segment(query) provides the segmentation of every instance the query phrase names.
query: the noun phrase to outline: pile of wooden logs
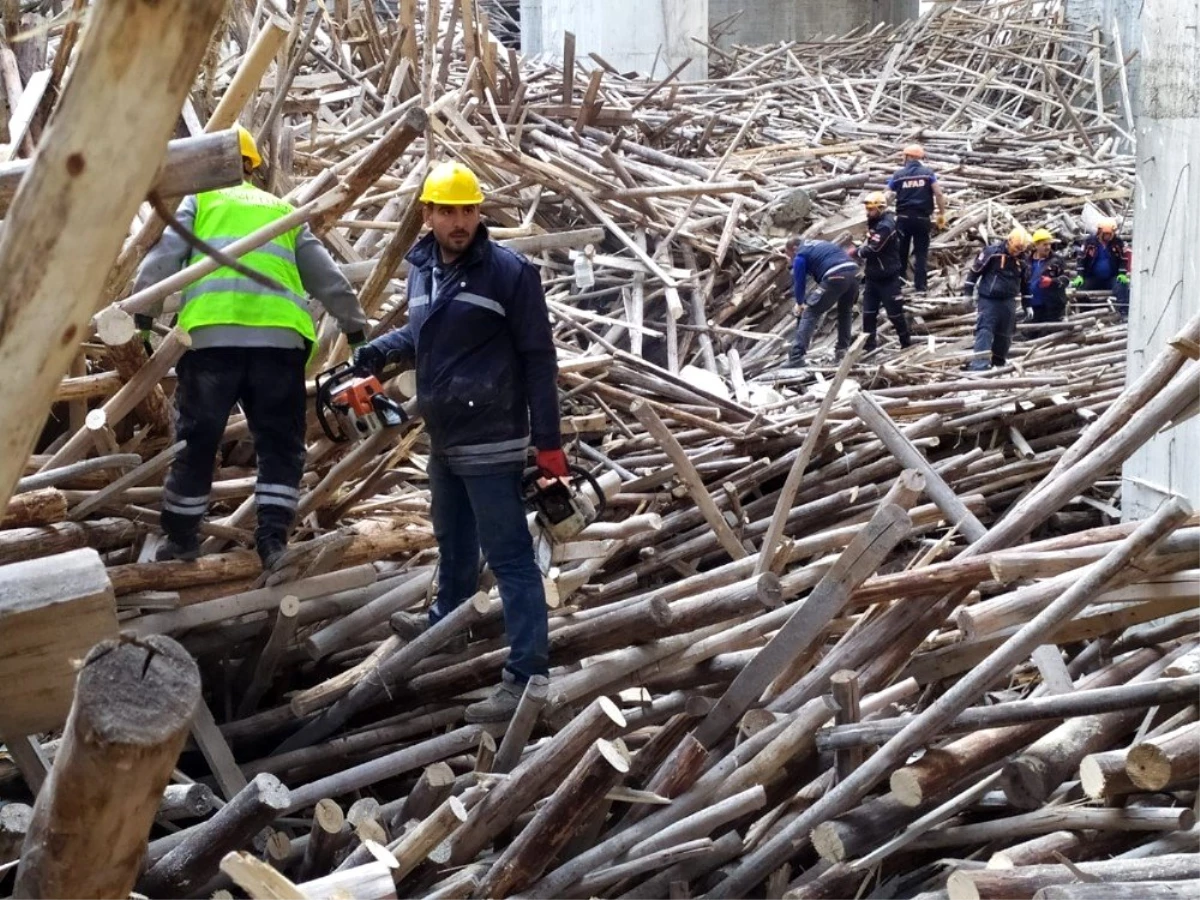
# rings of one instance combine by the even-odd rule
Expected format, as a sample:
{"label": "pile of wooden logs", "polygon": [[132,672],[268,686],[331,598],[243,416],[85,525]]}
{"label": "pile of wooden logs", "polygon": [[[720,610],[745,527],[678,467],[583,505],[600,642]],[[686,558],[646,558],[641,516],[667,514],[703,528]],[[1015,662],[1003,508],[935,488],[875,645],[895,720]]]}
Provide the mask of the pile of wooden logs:
{"label": "pile of wooden logs", "polygon": [[[148,355],[130,314],[179,289],[189,276],[130,297],[129,276],[163,224],[144,206],[0,528],[0,667],[0,871],[14,870],[18,896],[209,896],[222,889],[263,897],[745,897],[941,896],[1102,897],[1101,881],[1123,896],[1183,896],[1200,878],[1197,831],[1200,521],[1176,501],[1145,522],[1119,522],[1119,467],[1146,439],[1192,412],[1200,381],[1200,316],[1193,319],[1134,384],[1125,384],[1125,331],[1105,297],[1076,297],[1065,323],[1022,327],[1008,367],[966,376],[974,312],[956,289],[974,249],[1016,221],[1073,235],[1085,202],[1115,214],[1129,209],[1132,161],[1121,52],[1065,29],[1057,3],[942,4],[913,24],[821,42],[719,52],[719,77],[700,84],[626,79],[598,56],[535,68],[498,44],[474,2],[400,0],[394,19],[379,5],[235,3],[214,33],[157,187],[164,198],[229,183],[239,116],[267,149],[269,182],[325,240],[357,286],[378,334],[404,320],[403,257],[420,229],[416,193],[429,159],[456,156],[482,173],[493,234],[540,266],[559,342],[564,437],[607,496],[607,513],[569,544],[538,543],[550,606],[551,677],[531,681],[511,724],[465,725],[462,709],[496,684],[506,653],[499,599],[490,587],[411,643],[392,632],[392,615],[428,606],[438,575],[420,423],[337,446],[312,424],[297,532],[285,563],[265,575],[252,548],[254,453],[242,415],[230,419],[198,562],[151,563],[164,473],[180,447],[171,434],[172,369],[188,342],[163,316]],[[793,322],[781,236],[862,234],[859,194],[883,186],[901,144],[921,137],[951,199],[952,223],[935,241],[933,291],[907,300],[918,342],[864,354],[860,340],[840,364],[776,374]],[[70,60],[82,2],[0,56],[10,113],[0,140],[17,167],[38,141]],[[332,323],[322,322],[318,368],[346,357]],[[120,768],[119,803],[90,792]],[[87,835],[66,826],[98,816]],[[63,865],[67,846],[89,865]]]}

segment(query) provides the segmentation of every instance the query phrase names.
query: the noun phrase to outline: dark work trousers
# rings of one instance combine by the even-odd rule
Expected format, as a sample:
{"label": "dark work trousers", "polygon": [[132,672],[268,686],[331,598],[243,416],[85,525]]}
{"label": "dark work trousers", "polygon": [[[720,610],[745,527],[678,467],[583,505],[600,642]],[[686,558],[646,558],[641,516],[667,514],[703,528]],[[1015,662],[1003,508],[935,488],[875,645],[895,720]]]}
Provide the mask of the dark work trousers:
{"label": "dark work trousers", "polygon": [[505,629],[510,648],[506,669],[521,684],[534,675],[548,675],[548,615],[541,573],[536,563],[522,496],[520,469],[500,469],[477,474],[456,474],[442,456],[436,454],[429,457],[428,470],[432,498],[432,520],[440,556],[437,600],[428,612],[431,623],[435,623],[474,594],[478,588],[481,547],[485,560],[495,576],[502,602]]}
{"label": "dark work trousers", "polygon": [[869,352],[877,347],[877,337],[878,317],[881,307],[886,311],[887,315],[895,330],[901,347],[910,346],[911,340],[900,295],[901,289],[900,275],[887,278],[866,278],[864,282],[863,303],[862,330],[868,337],[865,349]]}
{"label": "dark work trousers", "polygon": [[1081,289],[1085,291],[1108,291],[1114,296],[1119,314],[1123,321],[1128,315],[1129,297],[1130,291],[1129,286],[1118,282],[1116,276],[1101,278],[1086,276]]}
{"label": "dark work trousers", "polygon": [[[1066,305],[1064,300],[1055,300],[1032,306],[1034,323],[1060,322],[1064,320]],[[1054,333],[1053,329],[1040,329],[1030,328],[1025,332],[1031,339]]]}
{"label": "dark work trousers", "polygon": [[897,214],[898,250],[904,270],[907,271],[911,251],[912,257],[913,287],[915,291],[923,292],[927,291],[927,277],[928,255],[930,243],[931,221],[928,217],[903,214]]}
{"label": "dark work trousers", "polygon": [[974,350],[977,356],[967,367],[972,370],[986,370],[989,366],[989,360],[978,355],[990,352],[990,366],[1000,366],[1005,365],[1015,327],[1018,303],[1016,298],[994,298],[980,296],[977,301],[977,318],[975,328]]}
{"label": "dark work trousers", "polygon": [[852,335],[853,308],[858,295],[858,285],[856,275],[852,270],[848,269],[826,276],[811,296],[806,299],[795,334],[793,347],[789,356],[789,364],[803,365],[812,338],[825,313],[836,306],[837,310],[837,330],[836,349],[840,355],[849,347]]}
{"label": "dark work trousers", "polygon": [[176,538],[195,533],[207,509],[215,460],[228,418],[235,403],[240,403],[254,439],[258,465],[256,500],[258,524],[255,538],[276,537],[284,540],[294,520],[305,457],[306,395],[304,373],[307,352],[301,349],[230,347],[187,351],[177,365],[177,438],[187,442],[174,461],[166,479],[161,524],[166,535]]}

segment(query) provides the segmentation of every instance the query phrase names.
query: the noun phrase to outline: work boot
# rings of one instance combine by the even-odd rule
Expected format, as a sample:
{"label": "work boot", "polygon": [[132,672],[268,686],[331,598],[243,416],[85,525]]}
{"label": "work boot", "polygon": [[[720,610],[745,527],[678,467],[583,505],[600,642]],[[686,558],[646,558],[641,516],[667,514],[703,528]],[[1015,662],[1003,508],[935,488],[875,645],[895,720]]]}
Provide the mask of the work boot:
{"label": "work boot", "polygon": [[807,366],[805,353],[798,351],[794,347],[789,353],[786,368],[804,368]]}
{"label": "work boot", "polygon": [[286,551],[287,547],[286,538],[274,535],[265,535],[256,539],[256,548],[262,562],[263,571],[270,571],[276,566]]}
{"label": "work boot", "polygon": [[518,683],[512,674],[505,670],[501,683],[489,697],[466,707],[464,717],[466,722],[470,724],[500,722],[507,721],[515,713],[525,686]]}
{"label": "work boot", "polygon": [[200,554],[199,536],[197,532],[191,532],[184,535],[167,535],[157,548],[154,560],[161,562],[177,560],[184,561],[191,561],[197,559]]}
{"label": "work boot", "polygon": [[[430,629],[431,625],[428,615],[424,613],[396,612],[390,618],[390,627],[397,636],[409,643]],[[466,632],[459,632],[452,637],[440,648],[441,652],[454,654],[466,652],[470,638]]]}

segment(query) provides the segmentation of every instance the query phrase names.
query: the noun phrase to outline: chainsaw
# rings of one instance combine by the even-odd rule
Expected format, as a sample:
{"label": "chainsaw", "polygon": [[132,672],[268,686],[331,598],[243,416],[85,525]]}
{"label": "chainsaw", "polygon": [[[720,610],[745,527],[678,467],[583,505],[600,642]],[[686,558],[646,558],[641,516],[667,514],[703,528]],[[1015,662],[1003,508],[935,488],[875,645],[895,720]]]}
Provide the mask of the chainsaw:
{"label": "chainsaw", "polygon": [[385,428],[402,424],[408,417],[402,406],[386,394],[379,379],[356,368],[349,362],[344,362],[316,376],[316,411],[322,429],[328,438],[337,443],[361,439]]}
{"label": "chainsaw", "polygon": [[[536,469],[529,470],[523,479],[523,491],[526,508],[533,512],[544,533],[556,544],[565,543],[575,537],[602,514],[606,507],[606,497],[597,480],[585,469],[571,463],[569,479],[543,478]],[[595,503],[581,491],[584,485],[590,485],[596,498]]]}

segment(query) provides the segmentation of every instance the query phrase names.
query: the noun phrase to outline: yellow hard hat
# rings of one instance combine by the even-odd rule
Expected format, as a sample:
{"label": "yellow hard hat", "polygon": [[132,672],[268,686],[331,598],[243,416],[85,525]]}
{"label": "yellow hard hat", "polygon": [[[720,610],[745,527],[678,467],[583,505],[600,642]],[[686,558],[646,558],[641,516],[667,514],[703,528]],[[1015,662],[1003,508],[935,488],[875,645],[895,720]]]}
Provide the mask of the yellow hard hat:
{"label": "yellow hard hat", "polygon": [[913,143],[907,146],[903,149],[903,156],[918,159],[924,158],[925,151],[922,145]]}
{"label": "yellow hard hat", "polygon": [[239,140],[239,147],[242,156],[250,161],[253,168],[261,166],[263,161],[258,149],[254,138],[248,130],[239,125],[237,129]]}
{"label": "yellow hard hat", "polygon": [[879,191],[875,191],[870,193],[864,198],[863,203],[867,208],[882,209],[886,209],[887,205],[887,199],[885,194]]}
{"label": "yellow hard hat", "polygon": [[470,169],[458,162],[448,161],[436,165],[426,177],[419,200],[424,203],[432,203],[442,205],[474,205],[482,203],[484,199],[478,178]]}
{"label": "yellow hard hat", "polygon": [[1106,217],[1099,220],[1096,227],[1097,233],[1104,231],[1116,234],[1117,224],[1116,220],[1110,217]]}
{"label": "yellow hard hat", "polygon": [[1008,238],[1008,242],[1016,245],[1022,248],[1028,247],[1031,242],[1031,237],[1025,228],[1018,225],[1010,231]]}
{"label": "yellow hard hat", "polygon": [[1048,230],[1044,228],[1040,228],[1035,230],[1031,237],[1032,243],[1047,242],[1052,242],[1054,238],[1053,234]]}

